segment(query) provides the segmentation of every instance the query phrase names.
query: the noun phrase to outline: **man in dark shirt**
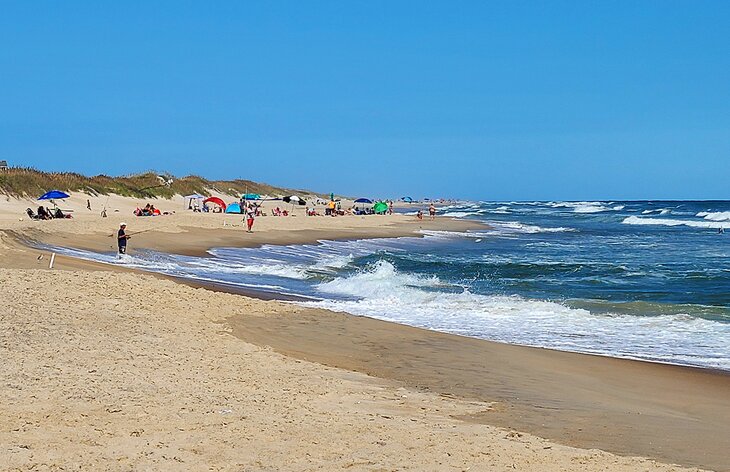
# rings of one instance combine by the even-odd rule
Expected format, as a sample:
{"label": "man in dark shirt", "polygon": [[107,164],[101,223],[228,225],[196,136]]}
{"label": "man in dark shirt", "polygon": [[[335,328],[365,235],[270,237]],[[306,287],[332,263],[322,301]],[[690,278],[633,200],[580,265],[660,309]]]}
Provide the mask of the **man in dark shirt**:
{"label": "man in dark shirt", "polygon": [[127,235],[125,231],[126,229],[126,223],[121,223],[120,228],[118,232],[118,242],[119,254],[126,254],[127,240],[131,238],[131,236]]}

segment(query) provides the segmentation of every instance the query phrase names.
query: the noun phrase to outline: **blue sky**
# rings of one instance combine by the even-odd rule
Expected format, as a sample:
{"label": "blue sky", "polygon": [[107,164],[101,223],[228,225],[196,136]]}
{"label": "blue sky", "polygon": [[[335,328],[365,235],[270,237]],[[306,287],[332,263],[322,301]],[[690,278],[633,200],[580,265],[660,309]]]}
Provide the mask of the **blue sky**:
{"label": "blue sky", "polygon": [[392,1],[176,2],[3,2],[0,17],[0,159],[42,169],[115,174],[154,170],[219,178],[247,178],[275,184],[348,194],[489,199],[532,199],[729,198],[730,187],[730,1],[402,2]]}

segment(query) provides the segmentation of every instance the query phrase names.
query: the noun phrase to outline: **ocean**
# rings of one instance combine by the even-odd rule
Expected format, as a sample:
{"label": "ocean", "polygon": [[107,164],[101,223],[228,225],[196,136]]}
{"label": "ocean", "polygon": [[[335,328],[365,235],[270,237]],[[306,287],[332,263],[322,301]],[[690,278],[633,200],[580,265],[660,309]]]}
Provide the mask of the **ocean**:
{"label": "ocean", "polygon": [[121,263],[113,253],[101,254],[66,248],[53,248],[59,253],[202,281],[214,282],[297,297],[292,303],[335,310],[455,334],[520,345],[725,370],[730,370],[730,201],[599,201],[595,202],[457,202],[440,209],[440,215],[481,221],[489,225],[489,229],[464,232],[425,231],[418,237],[347,241],[322,241],[318,244],[248,248],[214,248],[208,258],[139,251]]}

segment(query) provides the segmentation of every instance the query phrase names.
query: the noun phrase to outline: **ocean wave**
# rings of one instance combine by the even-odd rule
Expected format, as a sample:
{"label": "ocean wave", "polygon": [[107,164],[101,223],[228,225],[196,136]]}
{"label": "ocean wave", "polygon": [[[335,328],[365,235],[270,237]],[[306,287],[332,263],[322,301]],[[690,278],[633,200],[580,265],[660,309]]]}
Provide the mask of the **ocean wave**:
{"label": "ocean wave", "polygon": [[296,279],[306,279],[310,277],[306,267],[302,266],[277,263],[264,263],[236,264],[229,261],[220,261],[201,259],[203,260],[192,262],[187,262],[189,266],[196,267],[195,271],[201,273],[219,273],[257,275],[265,275]]}
{"label": "ocean wave", "polygon": [[574,228],[564,227],[540,227],[542,226],[524,224],[519,222],[489,222],[489,225],[498,230],[519,233],[533,234],[538,233],[552,233],[569,232],[578,231]]}
{"label": "ocean wave", "polygon": [[516,296],[475,294],[463,287],[444,284],[439,278],[399,272],[390,262],[381,260],[352,275],[320,284],[316,288],[324,299],[301,304],[335,310],[434,330],[510,343],[605,355],[716,367],[730,370],[730,362],[724,337],[730,335],[730,325],[682,314],[647,316],[637,316],[615,313],[592,313],[585,309],[569,307],[557,302],[529,299]]}
{"label": "ocean wave", "polygon": [[610,206],[612,203],[598,202],[551,202],[547,204],[554,208],[572,208],[574,213],[589,214],[610,211],[620,211],[626,207],[623,205],[618,205]]}
{"label": "ocean wave", "polygon": [[488,222],[491,229],[479,231],[468,231],[464,232],[435,230],[420,230],[419,233],[429,237],[446,239],[447,238],[483,238],[493,236],[523,234],[552,233],[571,232],[578,231],[574,228],[564,227],[542,227],[534,225],[528,225],[517,222]]}
{"label": "ocean wave", "polygon": [[695,215],[710,221],[730,221],[730,212],[727,211],[723,212],[708,212],[699,212]]}
{"label": "ocean wave", "polygon": [[623,224],[634,225],[658,225],[674,227],[675,226],[685,226],[699,228],[712,228],[717,229],[730,226],[730,221],[707,221],[687,220],[677,219],[653,218],[633,216],[629,216],[622,221]]}
{"label": "ocean wave", "polygon": [[456,211],[451,211],[443,214],[443,216],[447,217],[462,218],[470,216],[474,216],[480,214],[479,212]]}
{"label": "ocean wave", "polygon": [[660,215],[666,215],[672,213],[672,210],[667,208],[664,208],[660,209],[651,209],[645,210],[640,213],[645,214],[649,214],[656,213]]}

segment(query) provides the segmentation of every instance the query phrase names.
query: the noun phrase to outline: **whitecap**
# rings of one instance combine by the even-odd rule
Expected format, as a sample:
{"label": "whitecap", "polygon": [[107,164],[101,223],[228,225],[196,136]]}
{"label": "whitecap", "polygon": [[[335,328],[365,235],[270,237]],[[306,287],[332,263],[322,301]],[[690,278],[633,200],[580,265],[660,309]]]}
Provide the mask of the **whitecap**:
{"label": "whitecap", "polygon": [[730,369],[730,354],[725,338],[730,335],[730,325],[681,314],[675,315],[637,316],[613,313],[592,313],[585,309],[568,307],[560,303],[512,296],[474,294],[465,288],[445,285],[439,278],[399,272],[390,262],[382,260],[354,274],[317,285],[317,292],[323,295],[323,300],[301,303],[307,306],[320,307],[434,330],[510,343],[613,356]]}
{"label": "whitecap", "polygon": [[723,212],[700,212],[695,215],[701,217],[707,220],[712,221],[730,221],[730,212],[727,211]]}
{"label": "whitecap", "polygon": [[699,228],[712,228],[716,229],[730,226],[730,222],[726,221],[707,221],[687,220],[677,219],[653,218],[633,216],[629,216],[622,221],[623,224],[634,225],[658,225],[674,227],[677,226],[685,226]]}

